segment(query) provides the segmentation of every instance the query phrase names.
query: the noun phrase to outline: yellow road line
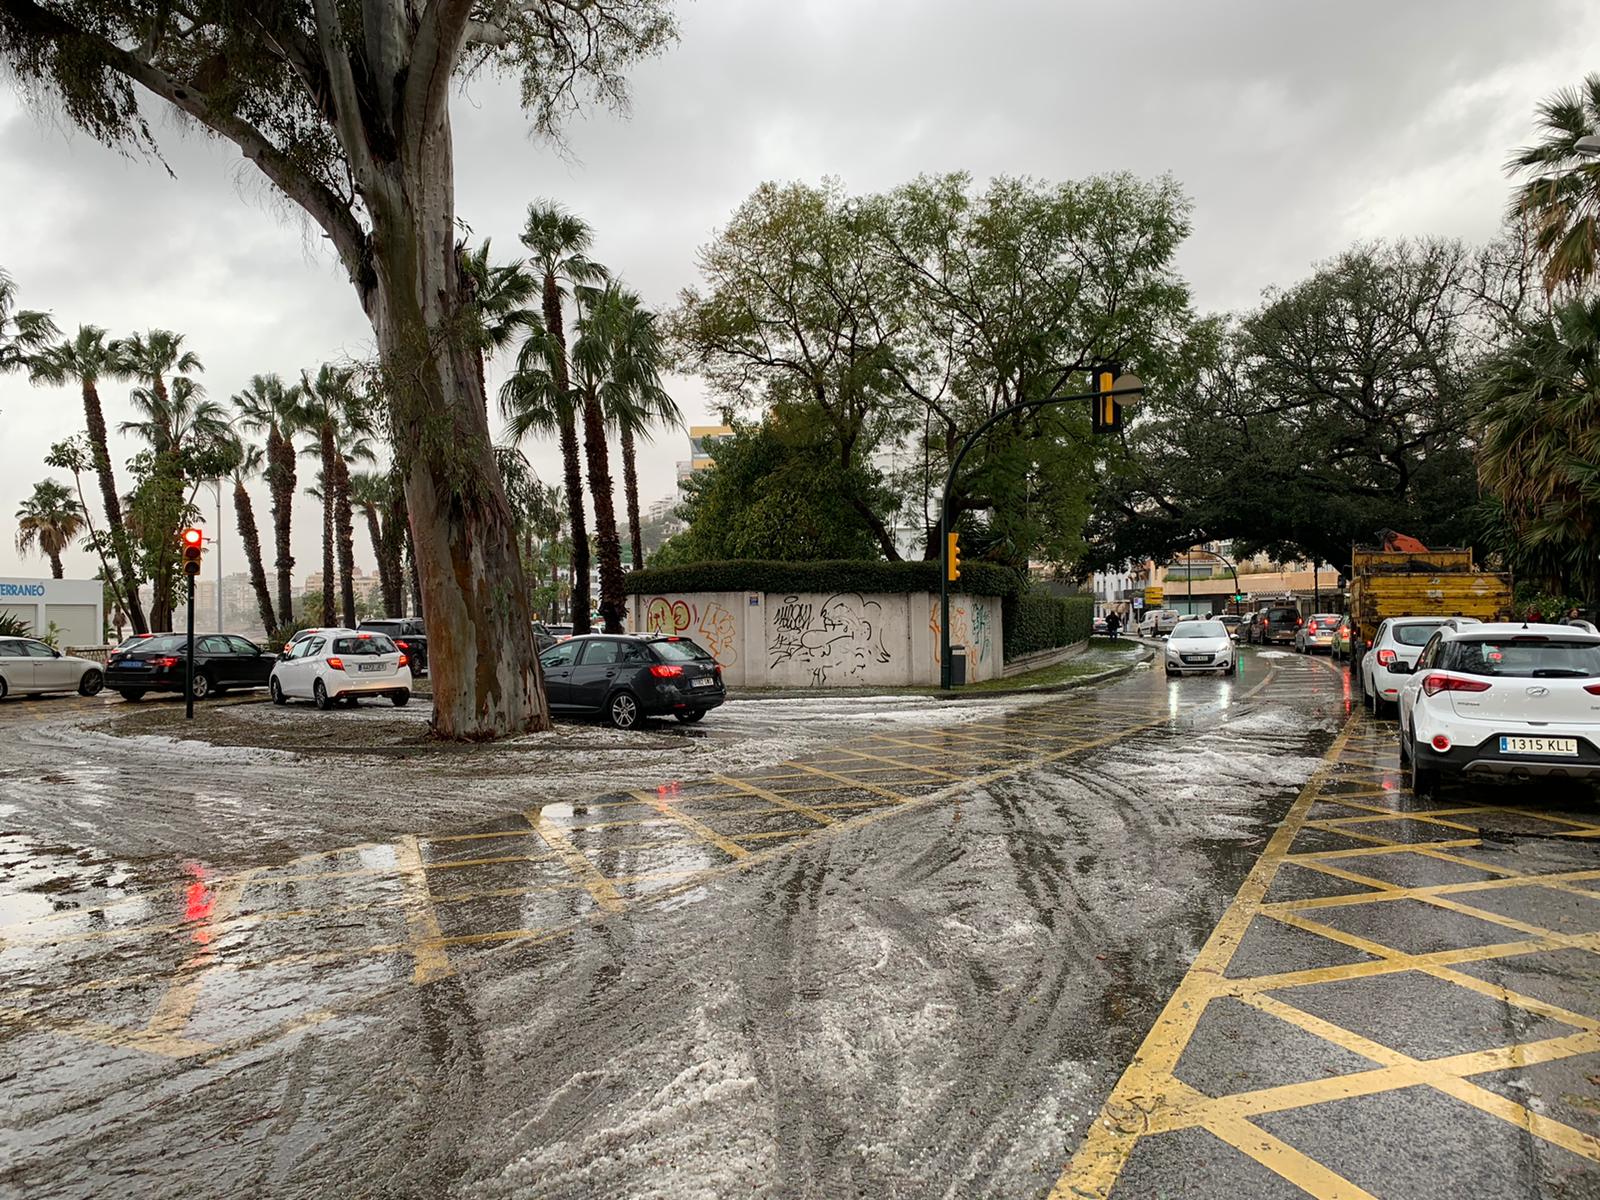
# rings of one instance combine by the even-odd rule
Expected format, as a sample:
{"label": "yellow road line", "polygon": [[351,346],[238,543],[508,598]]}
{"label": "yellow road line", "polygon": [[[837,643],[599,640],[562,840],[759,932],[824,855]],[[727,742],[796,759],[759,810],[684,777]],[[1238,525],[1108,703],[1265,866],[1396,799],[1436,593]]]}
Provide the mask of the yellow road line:
{"label": "yellow road line", "polygon": [[830,825],[834,823],[834,819],[818,809],[787,799],[781,795],[753,784],[744,784],[737,780],[718,775],[713,777],[715,781],[738,788],[750,795],[754,796],[782,809],[802,815],[820,825]]}
{"label": "yellow road line", "polygon": [[409,946],[413,959],[413,985],[421,986],[451,975],[453,971],[448,956],[442,948],[442,934],[432,902],[416,836],[405,836],[396,841],[396,857],[402,874],[408,883],[407,923],[410,936]]}
{"label": "yellow road line", "polygon": [[735,859],[744,858],[749,851],[697,819],[675,809],[666,800],[651,796],[642,790],[632,792],[645,803],[657,809],[666,820],[676,823],[702,840]]}
{"label": "yellow road line", "polygon": [[206,981],[217,969],[231,969],[231,964],[218,964],[215,942],[218,935],[211,924],[223,925],[233,916],[252,879],[260,870],[235,875],[213,892],[209,913],[204,923],[197,921],[192,926],[193,933],[206,935],[200,949],[187,965],[187,969],[182,979],[171,979],[147,1024],[147,1032],[154,1037],[180,1038],[190,1019]]}
{"label": "yellow road line", "polygon": [[615,912],[625,907],[625,902],[614,886],[566,836],[559,826],[545,818],[540,810],[534,809],[523,813],[529,824],[560,858],[576,878],[583,883],[602,911]]}

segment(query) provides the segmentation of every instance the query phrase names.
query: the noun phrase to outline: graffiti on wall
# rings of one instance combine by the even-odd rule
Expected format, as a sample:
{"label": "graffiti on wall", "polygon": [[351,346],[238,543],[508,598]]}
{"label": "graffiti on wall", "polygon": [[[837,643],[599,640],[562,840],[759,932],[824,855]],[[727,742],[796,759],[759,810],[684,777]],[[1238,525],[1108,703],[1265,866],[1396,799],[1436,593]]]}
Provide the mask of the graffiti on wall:
{"label": "graffiti on wall", "polygon": [[[950,639],[953,646],[967,646],[970,673],[976,666],[992,663],[994,656],[991,605],[980,601],[972,603],[970,614],[967,604],[952,599],[950,613]],[[941,650],[940,625],[940,603],[936,598],[930,605],[929,628],[932,634],[932,656],[935,663],[939,663]]]}
{"label": "graffiti on wall", "polygon": [[737,626],[735,617],[727,608],[713,601],[702,604],[660,596],[650,598],[645,608],[644,629],[648,632],[692,637],[726,668],[738,662]]}
{"label": "graffiti on wall", "polygon": [[881,605],[856,593],[841,593],[831,596],[819,606],[792,595],[786,596],[773,613],[769,647],[772,669],[786,663],[804,664],[810,671],[812,684],[819,687],[827,682],[862,678],[872,663],[887,664],[892,656],[882,642]]}

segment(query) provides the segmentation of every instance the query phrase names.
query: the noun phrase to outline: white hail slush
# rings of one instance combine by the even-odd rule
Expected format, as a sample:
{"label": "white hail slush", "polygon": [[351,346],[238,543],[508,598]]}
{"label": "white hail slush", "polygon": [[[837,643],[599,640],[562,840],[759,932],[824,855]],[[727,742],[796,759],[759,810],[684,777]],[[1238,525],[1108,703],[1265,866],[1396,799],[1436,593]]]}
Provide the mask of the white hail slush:
{"label": "white hail slush", "polygon": [[387,696],[397,708],[409,702],[412,679],[408,658],[386,635],[347,629],[328,629],[296,643],[278,659],[268,684],[273,702],[282,706],[292,698],[312,699],[319,709],[326,710],[341,700],[353,706],[361,696]]}
{"label": "white hail slush", "polygon": [[1572,626],[1506,623],[1460,624],[1450,620],[1434,633],[1410,671],[1397,662],[1406,678],[1399,694],[1399,749],[1415,794],[1433,793],[1444,775],[1472,774],[1585,777],[1600,776],[1600,637]]}
{"label": "white hail slush", "polygon": [[1170,675],[1217,671],[1229,676],[1236,674],[1237,651],[1226,627],[1220,621],[1209,619],[1182,621],[1176,625],[1166,643],[1164,651],[1166,673]]}

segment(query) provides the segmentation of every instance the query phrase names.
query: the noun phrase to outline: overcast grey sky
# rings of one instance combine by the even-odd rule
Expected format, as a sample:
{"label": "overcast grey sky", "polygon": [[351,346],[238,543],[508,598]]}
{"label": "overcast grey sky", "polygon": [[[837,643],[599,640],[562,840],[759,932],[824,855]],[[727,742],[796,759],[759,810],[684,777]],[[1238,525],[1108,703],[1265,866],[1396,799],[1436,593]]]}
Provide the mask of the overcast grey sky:
{"label": "overcast grey sky", "polygon": [[[1350,0],[1332,4],[1257,0],[698,0],[680,5],[682,43],[634,73],[631,117],[595,111],[569,125],[567,155],[531,139],[508,85],[476,81],[454,103],[460,217],[509,254],[531,198],[551,197],[592,221],[597,255],[659,307],[696,280],[695,251],[760,181],[838,177],[854,192],[887,188],[921,173],[951,170],[1064,179],[1112,170],[1175,175],[1195,202],[1194,232],[1178,258],[1202,311],[1243,307],[1358,239],[1436,234],[1486,240],[1496,232],[1509,189],[1501,168],[1512,148],[1530,139],[1536,103],[1600,67],[1600,7],[1587,0]],[[150,161],[126,159],[40,119],[6,94],[0,104],[0,262],[16,279],[24,307],[51,309],[63,329],[98,323],[118,335],[155,326],[181,330],[205,362],[209,394],[224,399],[258,371],[293,375],[326,359],[367,355],[372,334],[331,256],[231,153],[152,107],[176,180]],[[72,389],[37,389],[16,376],[0,378],[0,574],[45,574],[43,561],[16,559],[10,515],[40,477],[47,445],[82,427],[81,401]],[[684,438],[671,434],[642,456],[643,502],[669,492]],[[301,500],[295,544],[300,579],[320,562],[313,505]],[[674,391],[691,422],[708,416],[695,381],[674,380]],[[559,454],[550,443],[527,447],[540,474],[559,480]],[[127,416],[124,387],[109,385],[103,395],[111,425]],[[92,555],[71,553],[68,576],[93,575]],[[228,570],[243,569],[225,512]],[[364,531],[357,531],[358,563],[371,566]]]}

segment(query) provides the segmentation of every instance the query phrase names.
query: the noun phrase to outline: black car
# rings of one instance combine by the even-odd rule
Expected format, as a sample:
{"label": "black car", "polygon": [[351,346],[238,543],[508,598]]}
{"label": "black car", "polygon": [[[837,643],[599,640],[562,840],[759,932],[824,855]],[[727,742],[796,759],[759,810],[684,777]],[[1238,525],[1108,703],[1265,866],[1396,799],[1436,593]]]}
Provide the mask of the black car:
{"label": "black car", "polygon": [[603,715],[614,728],[635,729],[644,718],[670,714],[685,723],[697,722],[727,698],[721,668],[712,655],[688,638],[659,635],[585,635],[566,639],[540,654],[547,700],[553,713]]}
{"label": "black car", "polygon": [[358,631],[381,633],[388,637],[408,656],[413,675],[422,676],[427,674],[429,662],[427,637],[423,620],[418,617],[372,619],[361,621],[356,627]]}
{"label": "black car", "polygon": [[[126,700],[137,701],[149,692],[184,692],[188,638],[181,634],[164,634],[147,637],[128,649],[115,652],[109,657],[105,673],[105,686],[120,693]],[[196,634],[195,643],[194,695],[197,700],[230,688],[257,688],[266,686],[278,656],[239,636],[220,634]]]}
{"label": "black car", "polygon": [[558,639],[555,634],[551,632],[550,628],[540,621],[533,621],[532,630],[535,643],[536,652],[541,653],[557,643]]}

